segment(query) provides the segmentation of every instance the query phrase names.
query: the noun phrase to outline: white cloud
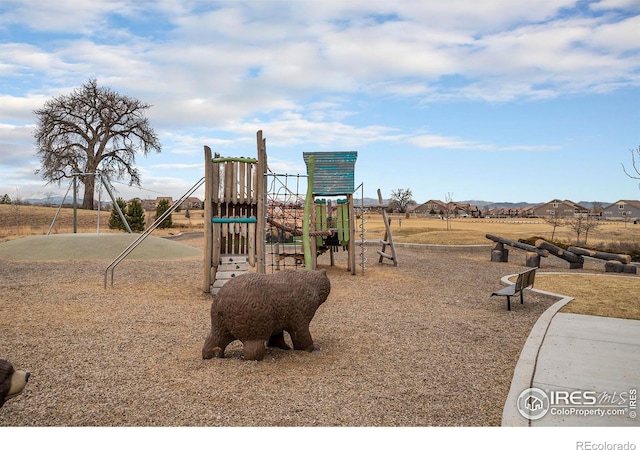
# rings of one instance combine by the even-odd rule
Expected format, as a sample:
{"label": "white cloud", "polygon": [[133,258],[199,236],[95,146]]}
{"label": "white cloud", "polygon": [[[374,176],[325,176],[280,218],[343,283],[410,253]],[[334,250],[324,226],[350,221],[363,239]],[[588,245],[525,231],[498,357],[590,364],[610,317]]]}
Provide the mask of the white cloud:
{"label": "white cloud", "polygon": [[0,19],[0,25],[5,25],[13,23],[21,23],[34,30],[41,31],[48,31],[82,33],[92,33],[107,28],[107,19],[110,13],[127,14],[136,2],[129,2],[125,0],[93,0],[89,2],[81,0],[58,0],[54,2],[46,0],[22,0],[13,2],[14,8],[4,12]]}
{"label": "white cloud", "polygon": [[640,10],[640,2],[637,0],[598,0],[600,1],[593,2],[589,4],[589,8],[596,11],[618,9]]}
{"label": "white cloud", "polygon": [[494,144],[477,142],[465,140],[454,136],[444,136],[436,134],[421,134],[407,139],[407,142],[422,148],[431,149],[440,149],[461,150],[484,151],[549,151],[558,150],[559,146],[549,145],[521,145],[499,146]]}

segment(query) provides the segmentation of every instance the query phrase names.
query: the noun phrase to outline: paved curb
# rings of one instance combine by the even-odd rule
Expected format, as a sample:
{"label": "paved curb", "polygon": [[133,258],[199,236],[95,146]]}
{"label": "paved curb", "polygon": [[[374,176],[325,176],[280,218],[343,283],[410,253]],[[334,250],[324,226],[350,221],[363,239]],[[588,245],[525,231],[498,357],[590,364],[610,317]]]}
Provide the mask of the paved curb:
{"label": "paved curb", "polygon": [[[515,368],[510,388],[503,410],[501,426],[530,426],[530,421],[522,416],[517,409],[517,400],[522,391],[532,386],[538,356],[548,329],[553,318],[559,310],[574,298],[538,289],[532,289],[533,292],[558,300],[539,317],[526,340]],[[506,285],[515,284],[508,279],[519,274],[515,273],[504,277],[500,281]],[[559,274],[561,272],[545,272],[544,274]]]}

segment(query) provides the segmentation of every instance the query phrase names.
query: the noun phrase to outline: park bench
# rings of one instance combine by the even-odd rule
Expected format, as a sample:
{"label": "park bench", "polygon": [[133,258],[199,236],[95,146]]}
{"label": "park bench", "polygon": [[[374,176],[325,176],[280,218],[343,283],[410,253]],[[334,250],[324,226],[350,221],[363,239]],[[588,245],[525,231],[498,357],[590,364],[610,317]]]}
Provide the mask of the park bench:
{"label": "park bench", "polygon": [[492,293],[491,296],[505,296],[507,300],[507,307],[510,312],[511,309],[511,305],[510,301],[511,297],[519,293],[520,295],[521,304],[523,304],[523,293],[524,289],[533,287],[537,267],[525,271],[519,274],[515,283],[505,287]]}

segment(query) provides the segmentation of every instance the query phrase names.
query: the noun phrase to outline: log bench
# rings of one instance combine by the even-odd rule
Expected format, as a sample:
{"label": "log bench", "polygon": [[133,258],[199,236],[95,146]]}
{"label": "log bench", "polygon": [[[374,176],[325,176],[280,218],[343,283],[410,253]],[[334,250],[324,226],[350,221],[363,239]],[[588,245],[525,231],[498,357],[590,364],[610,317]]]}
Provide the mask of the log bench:
{"label": "log bench", "polygon": [[508,262],[508,250],[503,246],[506,245],[526,251],[526,266],[534,268],[540,267],[540,257],[548,257],[549,251],[545,249],[541,249],[531,245],[513,240],[490,234],[486,234],[486,238],[494,241],[491,254],[491,262]]}
{"label": "log bench", "polygon": [[585,256],[598,259],[605,261],[605,272],[622,273],[637,274],[637,269],[635,265],[631,264],[631,256],[624,254],[617,254],[591,250],[578,247],[569,247],[568,250],[576,255]]}
{"label": "log bench", "polygon": [[570,263],[570,269],[582,269],[584,265],[584,260],[583,256],[564,249],[541,239],[537,239],[534,245],[538,248],[547,250],[552,254]]}
{"label": "log bench", "polygon": [[519,274],[515,283],[505,287],[492,293],[491,296],[505,296],[507,301],[507,307],[508,311],[511,311],[511,305],[510,301],[511,297],[519,293],[520,295],[520,303],[523,304],[523,290],[529,288],[533,288],[537,267],[535,268],[529,269]]}

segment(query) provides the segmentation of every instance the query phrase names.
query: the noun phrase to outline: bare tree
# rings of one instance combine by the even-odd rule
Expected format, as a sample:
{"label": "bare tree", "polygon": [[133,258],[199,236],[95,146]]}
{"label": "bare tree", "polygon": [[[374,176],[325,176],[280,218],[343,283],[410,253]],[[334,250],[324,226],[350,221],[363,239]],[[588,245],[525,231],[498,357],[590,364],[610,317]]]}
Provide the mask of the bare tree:
{"label": "bare tree", "polygon": [[577,214],[575,217],[566,221],[566,225],[573,231],[576,233],[576,245],[580,245],[580,236],[584,233],[585,238],[584,243],[586,246],[589,231],[594,229],[598,227],[599,223],[595,220],[591,216],[582,214]]}
{"label": "bare tree", "polygon": [[[637,149],[630,149],[632,163],[632,168],[636,175],[630,174],[622,163],[623,170],[628,177],[635,179],[640,179],[640,145]],[[636,162],[636,156],[639,159]]]}
{"label": "bare tree", "polygon": [[548,216],[543,216],[543,220],[548,224],[552,226],[551,242],[554,240],[555,232],[558,227],[562,227],[566,225],[563,219],[560,214],[556,214],[557,211],[551,211],[552,214]]}
{"label": "bare tree", "polygon": [[451,221],[453,213],[455,206],[453,202],[453,193],[449,192],[445,195],[446,207],[446,212],[445,210],[446,219],[446,227],[447,231],[451,231]]}
{"label": "bare tree", "polygon": [[140,185],[140,175],[138,169],[134,166],[136,154],[140,151],[145,156],[151,151],[161,152],[161,145],[144,112],[151,106],[136,99],[119,94],[108,88],[98,87],[96,79],[91,79],[68,95],[61,95],[47,101],[42,108],[34,111],[37,117],[37,125],[34,135],[36,139],[37,152],[43,166],[35,172],[41,173],[42,177],[49,182],[60,184],[63,179],[73,177],[75,173],[84,186],[83,208],[92,209],[94,204],[95,174],[98,170],[109,178],[123,179],[128,177],[130,185]]}
{"label": "bare tree", "polygon": [[397,190],[392,190],[390,199],[389,206],[395,210],[401,213],[407,212],[407,208],[412,205],[416,203],[412,198],[412,191],[409,189],[395,189]]}

